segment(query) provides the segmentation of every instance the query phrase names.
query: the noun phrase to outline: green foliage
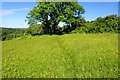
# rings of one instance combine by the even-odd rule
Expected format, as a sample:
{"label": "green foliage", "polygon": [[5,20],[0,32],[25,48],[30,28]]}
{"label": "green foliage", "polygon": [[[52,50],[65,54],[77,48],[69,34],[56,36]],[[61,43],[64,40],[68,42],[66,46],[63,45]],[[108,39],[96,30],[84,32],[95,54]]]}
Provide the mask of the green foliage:
{"label": "green foliage", "polygon": [[81,31],[82,29],[82,32],[89,33],[104,33],[109,32],[116,33],[120,33],[120,30],[118,26],[119,22],[118,19],[120,18],[116,15],[111,15],[107,16],[103,18],[100,17],[93,21],[84,23],[86,25],[81,26],[74,31],[71,32],[76,33],[81,33]]}
{"label": "green foliage", "polygon": [[59,22],[66,22],[66,24],[71,25],[69,24],[73,25],[73,22],[75,25],[76,21],[78,21],[81,17],[81,15],[85,12],[82,6],[81,6],[76,2],[54,2],[56,3],[50,2],[38,2],[38,5],[31,10],[28,14],[27,19],[28,19],[28,23],[31,27],[31,25],[34,26],[39,22],[41,22],[43,24],[43,28],[44,34],[56,34],[57,31],[56,30],[58,26]]}
{"label": "green foliage", "polygon": [[71,33],[87,33],[88,31],[86,27],[84,26],[80,26],[82,27],[79,27],[72,31]]}
{"label": "green foliage", "polygon": [[[50,31],[52,31],[51,35],[52,33],[57,34],[62,34],[71,32],[72,33],[109,33],[107,32],[114,33],[120,33],[120,28],[117,26],[120,25],[119,23],[119,19],[120,19],[117,15],[110,15],[108,16],[107,16],[103,18],[100,17],[95,20],[90,22],[86,22],[85,19],[81,18],[76,18],[75,20],[71,20],[71,24],[66,25],[63,27],[56,26],[58,27],[52,26],[55,24],[53,23],[55,22],[51,21],[50,27],[54,27],[55,28],[50,28],[49,32]],[[30,25],[30,27],[26,29],[22,29],[8,28],[2,28],[1,33],[3,34],[1,34],[3,42],[5,40],[11,40],[11,39],[19,37],[25,35],[29,34],[34,35],[32,36],[46,34],[46,32],[45,25],[43,24],[37,24],[37,23],[34,25]],[[69,23],[69,19],[68,22],[66,20],[66,24],[67,23]],[[62,17],[58,17],[60,18],[64,18],[64,16]]]}
{"label": "green foliage", "polygon": [[[30,28],[28,30],[29,33],[34,35],[38,34],[37,32],[37,28],[35,27],[39,21],[40,22],[41,22],[43,26],[42,27],[43,30],[42,31],[43,34],[54,34],[71,33],[69,32],[74,33],[97,33],[112,32],[119,33],[120,31],[120,29],[118,27],[119,23],[118,22],[118,16],[116,15],[110,15],[103,18],[99,17],[95,20],[90,22],[86,22],[86,21],[83,17],[82,19],[82,15],[85,11],[82,6],[81,6],[76,2],[58,2],[54,3],[50,2],[38,2],[38,4],[37,6],[33,8],[34,9],[30,11],[27,17],[28,19],[28,23],[30,26]],[[66,24],[65,26],[61,28],[61,31],[58,26],[59,22],[65,22]],[[33,27],[35,28],[31,28],[31,26]]]}
{"label": "green foliage", "polygon": [[32,37],[28,36],[24,37],[24,39],[19,39],[22,37],[8,41],[6,41],[2,42],[2,78],[118,78],[118,34],[113,34],[107,33],[109,34],[67,34],[60,36],[55,35],[49,36],[50,35],[36,36]]}

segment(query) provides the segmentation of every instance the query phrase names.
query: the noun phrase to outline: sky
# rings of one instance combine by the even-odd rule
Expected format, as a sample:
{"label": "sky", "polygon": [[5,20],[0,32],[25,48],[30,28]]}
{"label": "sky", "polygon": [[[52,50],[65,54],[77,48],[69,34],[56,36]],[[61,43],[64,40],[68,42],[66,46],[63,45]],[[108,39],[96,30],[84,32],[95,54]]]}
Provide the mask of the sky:
{"label": "sky", "polygon": [[85,14],[83,14],[83,17],[87,20],[89,21],[94,20],[99,17],[103,17],[108,15],[117,14],[118,14],[118,3],[116,2],[85,2],[87,3],[83,2],[78,4],[80,4],[80,5],[84,7],[85,10]]}
{"label": "sky", "polygon": [[[73,1],[86,2],[118,2],[120,0],[38,0],[38,1],[42,2],[47,1],[57,2],[60,1],[58,2],[63,1],[67,2],[70,1],[68,2],[72,1],[73,3]],[[35,2],[36,0],[0,0],[3,2]]]}
{"label": "sky", "polygon": [[[26,18],[27,15],[29,11],[33,9],[33,7],[37,5],[37,3],[35,2],[2,2],[2,8],[0,8],[0,18],[2,18],[2,24],[0,24],[0,27],[16,28],[27,28],[28,26],[27,22],[25,22]],[[79,2],[78,4],[84,7],[85,11],[85,14],[82,16],[88,21],[94,20],[99,17],[104,17],[108,15],[117,14],[118,14],[118,2]],[[63,25],[63,23],[59,24],[62,25]]]}

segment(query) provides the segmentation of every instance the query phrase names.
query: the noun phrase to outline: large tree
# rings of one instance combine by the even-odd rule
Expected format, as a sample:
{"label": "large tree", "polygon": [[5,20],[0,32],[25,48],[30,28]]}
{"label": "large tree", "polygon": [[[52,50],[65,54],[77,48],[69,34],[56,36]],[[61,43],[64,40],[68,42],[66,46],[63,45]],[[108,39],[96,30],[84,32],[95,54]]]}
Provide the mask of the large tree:
{"label": "large tree", "polygon": [[64,22],[68,25],[72,25],[72,27],[76,27],[74,25],[78,23],[75,23],[79,21],[77,20],[79,20],[83,17],[81,15],[85,12],[82,6],[81,6],[76,2],[53,2],[55,3],[51,2],[38,2],[38,5],[31,10],[28,14],[27,19],[28,17],[28,22],[29,26],[33,26],[37,25],[38,22],[41,22],[43,25],[43,27],[42,27],[44,31],[45,34],[50,34],[55,33],[58,26],[59,22]]}

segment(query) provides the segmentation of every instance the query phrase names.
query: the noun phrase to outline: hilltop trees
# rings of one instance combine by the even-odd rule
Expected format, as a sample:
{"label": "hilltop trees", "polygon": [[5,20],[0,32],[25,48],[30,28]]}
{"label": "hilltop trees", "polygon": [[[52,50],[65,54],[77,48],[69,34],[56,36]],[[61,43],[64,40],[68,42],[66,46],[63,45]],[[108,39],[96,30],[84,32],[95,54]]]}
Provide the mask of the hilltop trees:
{"label": "hilltop trees", "polygon": [[27,19],[28,19],[28,23],[30,27],[33,26],[33,27],[37,25],[38,22],[41,22],[43,26],[42,25],[43,33],[46,34],[55,34],[57,33],[59,28],[58,27],[59,22],[65,22],[67,25],[65,29],[69,29],[67,30],[68,32],[74,29],[79,26],[80,26],[79,21],[80,20],[82,20],[82,14],[86,11],[84,11],[83,7],[78,4],[76,3],[78,2],[54,2],[56,3],[50,2],[38,2],[38,5],[31,10],[28,14]]}

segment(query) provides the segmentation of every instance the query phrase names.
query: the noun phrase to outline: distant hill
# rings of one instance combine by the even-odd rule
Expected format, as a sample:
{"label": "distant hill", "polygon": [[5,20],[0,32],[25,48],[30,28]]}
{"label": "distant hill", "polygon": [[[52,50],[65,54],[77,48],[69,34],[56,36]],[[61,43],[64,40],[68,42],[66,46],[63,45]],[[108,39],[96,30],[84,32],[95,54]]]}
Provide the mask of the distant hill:
{"label": "distant hill", "polygon": [[2,35],[0,35],[1,36],[2,36],[2,40],[7,40],[21,36],[25,33],[26,28],[4,28],[0,27],[0,32]]}
{"label": "distant hill", "polygon": [[6,32],[7,33],[9,34],[17,31],[18,30],[25,30],[27,28],[4,28],[0,27],[1,30],[2,28],[2,33]]}

